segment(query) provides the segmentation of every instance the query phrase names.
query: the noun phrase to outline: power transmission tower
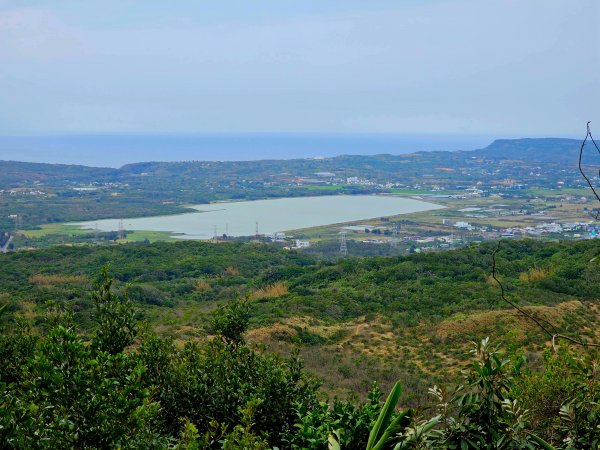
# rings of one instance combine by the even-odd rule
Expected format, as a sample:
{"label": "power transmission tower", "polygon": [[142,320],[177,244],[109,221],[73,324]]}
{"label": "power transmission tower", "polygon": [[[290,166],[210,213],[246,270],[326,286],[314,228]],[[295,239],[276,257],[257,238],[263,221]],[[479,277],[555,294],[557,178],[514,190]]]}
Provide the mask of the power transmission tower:
{"label": "power transmission tower", "polygon": [[398,234],[399,224],[397,223],[393,223],[392,228],[392,238],[390,242],[391,247],[397,247],[398,241]]}
{"label": "power transmission tower", "polygon": [[18,230],[22,228],[22,216],[18,215],[20,214],[16,214],[12,216],[14,220],[15,224],[15,230],[13,231],[17,232]]}
{"label": "power transmission tower", "polygon": [[343,256],[347,256],[348,252],[347,247],[346,235],[346,231],[341,231],[340,234],[340,252]]}
{"label": "power transmission tower", "polygon": [[256,224],[255,229],[255,240],[258,241],[259,241],[259,228],[258,221],[256,221],[255,226]]}
{"label": "power transmission tower", "polygon": [[123,219],[120,219],[118,225],[118,236],[119,240],[123,240],[125,237],[125,232],[123,223]]}

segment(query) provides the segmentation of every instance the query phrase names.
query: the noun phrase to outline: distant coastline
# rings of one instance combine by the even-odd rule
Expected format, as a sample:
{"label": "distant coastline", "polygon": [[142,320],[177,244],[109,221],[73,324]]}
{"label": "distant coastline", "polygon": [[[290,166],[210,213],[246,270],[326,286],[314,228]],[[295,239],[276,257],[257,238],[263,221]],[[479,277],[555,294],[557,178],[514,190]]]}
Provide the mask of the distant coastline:
{"label": "distant coastline", "polygon": [[419,151],[438,151],[471,150],[488,146],[494,139],[505,136],[430,134],[336,134],[314,133],[247,133],[243,134],[112,134],[21,136],[0,136],[0,160],[70,164],[78,164],[96,167],[112,167],[117,168],[129,163],[152,161],[188,161],[192,160],[221,161],[331,157],[346,154],[350,155],[403,154]]}

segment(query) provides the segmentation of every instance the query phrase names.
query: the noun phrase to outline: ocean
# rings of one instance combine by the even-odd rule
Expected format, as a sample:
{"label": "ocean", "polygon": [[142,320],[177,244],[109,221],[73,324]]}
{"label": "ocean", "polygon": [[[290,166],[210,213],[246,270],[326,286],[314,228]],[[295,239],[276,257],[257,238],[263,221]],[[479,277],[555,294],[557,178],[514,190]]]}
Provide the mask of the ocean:
{"label": "ocean", "polygon": [[256,133],[252,134],[107,134],[85,135],[17,136],[0,136],[0,160],[88,165],[99,167],[119,167],[128,163],[154,161],[189,161],[193,160],[222,161],[330,157],[343,154],[360,155],[412,153],[416,151],[453,150],[470,150],[485,147],[497,137],[478,135],[450,135],[384,134]]}

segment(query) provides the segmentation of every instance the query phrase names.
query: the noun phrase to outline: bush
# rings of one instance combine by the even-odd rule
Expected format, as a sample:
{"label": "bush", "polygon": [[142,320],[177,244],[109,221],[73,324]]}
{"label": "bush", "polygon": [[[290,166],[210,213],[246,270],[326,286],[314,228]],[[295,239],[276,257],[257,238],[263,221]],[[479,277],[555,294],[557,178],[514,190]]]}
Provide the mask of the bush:
{"label": "bush", "polygon": [[226,305],[219,307],[213,315],[211,323],[212,331],[227,344],[233,346],[241,345],[245,342],[243,334],[247,329],[250,318],[250,307],[247,299],[242,299],[237,297]]}
{"label": "bush", "polygon": [[151,400],[149,393],[143,382],[144,366],[138,362],[134,356],[97,351],[84,343],[83,339],[72,329],[60,325],[51,330],[47,338],[40,343],[33,356],[22,367],[24,375],[20,381],[4,385],[3,400],[0,406],[1,425],[0,434],[1,442],[12,448],[52,448],[131,447],[139,445],[152,448],[165,443],[165,438],[158,433],[155,420],[161,406]]}
{"label": "bush", "polygon": [[96,310],[95,321],[96,319],[97,327],[92,343],[93,347],[101,351],[105,351],[113,355],[122,352],[125,348],[133,343],[137,330],[137,326],[134,314],[133,308],[127,297],[121,298],[112,292],[112,285],[113,281],[108,274],[108,268],[105,266],[102,270],[100,278],[96,284],[96,290],[92,295]]}

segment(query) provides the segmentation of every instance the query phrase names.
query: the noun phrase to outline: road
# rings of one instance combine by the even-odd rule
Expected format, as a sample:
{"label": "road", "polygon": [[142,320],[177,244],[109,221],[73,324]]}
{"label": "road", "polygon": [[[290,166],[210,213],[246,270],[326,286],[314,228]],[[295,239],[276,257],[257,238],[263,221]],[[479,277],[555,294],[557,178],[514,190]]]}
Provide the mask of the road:
{"label": "road", "polygon": [[13,235],[10,235],[7,241],[6,242],[2,247],[0,251],[3,253],[7,253],[8,249],[10,244],[13,239]]}

